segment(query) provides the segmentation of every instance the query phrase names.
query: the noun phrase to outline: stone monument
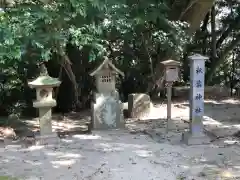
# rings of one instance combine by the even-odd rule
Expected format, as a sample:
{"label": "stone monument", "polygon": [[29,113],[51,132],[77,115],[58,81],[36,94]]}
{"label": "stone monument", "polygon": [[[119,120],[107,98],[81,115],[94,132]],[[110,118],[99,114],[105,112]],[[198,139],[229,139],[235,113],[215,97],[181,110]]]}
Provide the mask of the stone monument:
{"label": "stone monument", "polygon": [[37,143],[42,145],[55,143],[58,142],[58,138],[57,134],[52,131],[52,121],[51,123],[52,117],[52,110],[51,112],[52,107],[56,106],[56,100],[53,99],[52,94],[53,88],[59,86],[61,82],[56,78],[53,78],[49,76],[46,68],[44,64],[43,65],[42,63],[41,68],[40,76],[36,79],[31,82],[28,83],[29,86],[36,89],[36,101],[33,102],[33,106],[39,110],[39,114],[40,132],[40,136],[36,137]]}
{"label": "stone monument", "polygon": [[149,95],[141,93],[136,93],[138,94],[129,94],[128,97],[128,108],[129,114],[131,118],[143,118],[148,116],[150,112],[151,108],[151,100]]}
{"label": "stone monument", "polygon": [[186,144],[190,145],[205,144],[210,142],[210,138],[204,133],[203,121],[204,109],[204,88],[205,66],[205,60],[209,59],[208,58],[198,54],[189,57],[190,61],[190,100],[189,98],[190,106],[190,121],[189,132],[185,132],[183,135],[182,139]]}
{"label": "stone monument", "polygon": [[93,128],[96,129],[113,129],[120,128],[124,127],[124,122],[122,110],[122,104],[119,99],[119,93],[115,90],[116,76],[117,74],[124,76],[124,73],[122,72],[114,66],[112,62],[106,56],[104,60],[97,69],[93,71],[90,75],[95,77],[96,81],[97,92],[94,95],[94,101],[92,104],[92,118]]}

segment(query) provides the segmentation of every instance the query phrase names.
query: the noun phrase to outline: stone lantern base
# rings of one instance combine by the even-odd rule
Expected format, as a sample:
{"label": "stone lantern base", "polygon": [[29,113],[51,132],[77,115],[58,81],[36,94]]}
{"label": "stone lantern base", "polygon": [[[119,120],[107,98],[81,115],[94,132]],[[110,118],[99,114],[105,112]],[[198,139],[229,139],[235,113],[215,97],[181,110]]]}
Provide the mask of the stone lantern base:
{"label": "stone lantern base", "polygon": [[39,145],[48,145],[55,144],[59,143],[60,140],[56,132],[53,132],[52,127],[52,106],[53,108],[56,104],[56,101],[54,100],[50,100],[46,101],[35,101],[33,105],[34,105],[34,107],[39,109],[39,118],[40,130],[40,134],[36,136],[36,144]]}

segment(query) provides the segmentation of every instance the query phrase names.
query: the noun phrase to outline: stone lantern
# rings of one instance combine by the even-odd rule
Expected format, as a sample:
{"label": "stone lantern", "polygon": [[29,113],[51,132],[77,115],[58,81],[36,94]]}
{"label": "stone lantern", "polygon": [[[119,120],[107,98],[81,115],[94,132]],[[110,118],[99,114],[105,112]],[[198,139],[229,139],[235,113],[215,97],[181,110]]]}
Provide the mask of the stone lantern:
{"label": "stone lantern", "polygon": [[179,77],[179,68],[180,62],[173,60],[167,60],[160,63],[164,65],[164,80],[167,82],[171,82],[178,81]]}
{"label": "stone lantern", "polygon": [[119,99],[119,94],[116,90],[115,86],[116,82],[116,76],[119,75],[125,76],[123,72],[122,72],[114,66],[112,62],[106,57],[105,57],[104,61],[97,67],[98,68],[91,73],[90,72],[90,76],[94,76],[96,80],[96,83],[97,91],[94,96],[94,101],[92,104],[92,118],[93,128],[98,129],[111,129],[124,127],[124,122],[122,112],[122,104]]}
{"label": "stone lantern", "polygon": [[61,82],[56,78],[53,78],[49,76],[46,68],[44,64],[43,65],[42,63],[41,68],[40,76],[36,79],[31,82],[28,83],[29,86],[36,89],[36,101],[33,102],[33,107],[37,108],[39,111],[40,134],[39,141],[40,144],[44,144],[55,143],[58,139],[57,134],[52,132],[52,121],[51,123],[52,115],[52,110],[51,112],[52,107],[56,106],[56,101],[52,96],[53,88],[59,86]]}
{"label": "stone lantern", "polygon": [[165,86],[167,89],[167,127],[166,129],[168,133],[168,130],[172,129],[173,125],[173,123],[171,119],[171,112],[172,90],[172,86],[173,82],[180,80],[179,79],[179,70],[180,62],[173,60],[167,60],[160,63],[164,65],[164,74]]}

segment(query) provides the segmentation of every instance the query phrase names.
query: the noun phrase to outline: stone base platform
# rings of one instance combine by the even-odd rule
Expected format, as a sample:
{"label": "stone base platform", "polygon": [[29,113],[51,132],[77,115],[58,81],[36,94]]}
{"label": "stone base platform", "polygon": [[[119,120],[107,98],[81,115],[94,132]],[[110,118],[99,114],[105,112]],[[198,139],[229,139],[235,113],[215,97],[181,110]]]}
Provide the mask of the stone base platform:
{"label": "stone base platform", "polygon": [[203,133],[199,135],[194,135],[188,131],[186,133],[185,131],[182,135],[182,142],[188,145],[201,145],[208,144],[212,141],[211,140],[207,135]]}

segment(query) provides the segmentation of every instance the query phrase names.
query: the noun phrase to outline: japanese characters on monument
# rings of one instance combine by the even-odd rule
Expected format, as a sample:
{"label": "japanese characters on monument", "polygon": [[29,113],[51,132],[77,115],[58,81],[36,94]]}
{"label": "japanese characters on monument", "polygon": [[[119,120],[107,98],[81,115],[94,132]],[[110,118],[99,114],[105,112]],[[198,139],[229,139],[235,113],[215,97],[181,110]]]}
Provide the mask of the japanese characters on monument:
{"label": "japanese characters on monument", "polygon": [[190,100],[189,98],[190,106],[190,118],[189,131],[183,133],[182,140],[189,145],[206,144],[210,143],[210,139],[209,137],[205,135],[204,130],[203,124],[204,106],[204,85],[205,65],[205,61],[209,58],[204,56],[197,54],[194,55],[189,57],[190,59],[190,79],[191,83],[190,90]]}
{"label": "japanese characters on monument", "polygon": [[197,133],[201,133],[203,130],[203,126],[202,121],[204,113],[204,85],[205,67],[205,63],[206,57],[199,55],[195,55],[190,57],[191,61],[191,89],[190,106],[190,110],[191,128],[191,132],[195,134]]}
{"label": "japanese characters on monument", "polygon": [[193,63],[193,76],[192,83],[193,88],[192,90],[193,100],[192,98],[193,104],[192,102],[193,108],[192,106],[193,110],[192,115],[195,116],[203,116],[204,112],[204,74],[205,64],[204,60],[195,60]]}

